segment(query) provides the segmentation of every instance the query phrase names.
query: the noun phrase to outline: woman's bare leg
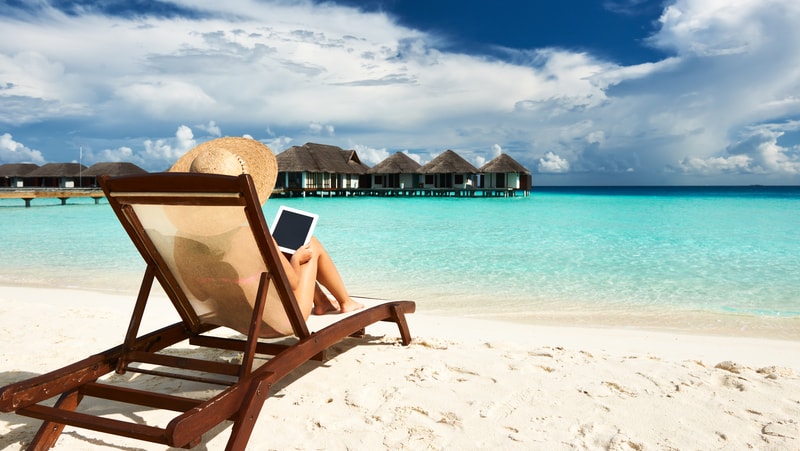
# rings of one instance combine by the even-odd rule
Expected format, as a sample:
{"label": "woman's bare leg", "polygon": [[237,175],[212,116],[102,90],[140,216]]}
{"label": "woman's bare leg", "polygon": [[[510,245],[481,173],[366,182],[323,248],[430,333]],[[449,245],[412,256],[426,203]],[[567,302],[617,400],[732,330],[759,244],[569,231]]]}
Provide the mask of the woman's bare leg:
{"label": "woman's bare leg", "polygon": [[318,283],[316,285],[315,294],[313,302],[313,313],[317,315],[322,315],[333,312],[337,312],[341,309],[337,301],[329,297],[321,288]]}
{"label": "woman's bare leg", "polygon": [[343,313],[363,308],[363,304],[356,302],[351,298],[335,265],[326,250],[316,238],[312,237],[311,244],[315,259],[317,263],[316,274],[317,279],[333,296],[339,305],[339,311]]}
{"label": "woman's bare leg", "polygon": [[294,293],[304,318],[308,319],[314,305],[315,295],[317,288],[316,284],[317,262],[317,258],[313,258],[308,261],[300,265],[291,265],[296,278],[296,284],[293,288]]}

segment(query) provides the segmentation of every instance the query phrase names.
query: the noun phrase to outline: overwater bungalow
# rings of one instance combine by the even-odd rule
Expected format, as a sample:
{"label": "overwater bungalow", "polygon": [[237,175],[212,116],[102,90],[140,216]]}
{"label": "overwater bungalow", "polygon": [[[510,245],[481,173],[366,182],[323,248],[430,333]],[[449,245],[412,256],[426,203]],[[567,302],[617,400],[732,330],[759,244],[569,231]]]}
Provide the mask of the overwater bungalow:
{"label": "overwater bungalow", "polygon": [[371,187],[375,189],[388,188],[395,188],[404,189],[407,187],[416,187],[420,186],[421,175],[417,172],[422,166],[411,158],[405,152],[397,152],[367,171],[371,175],[370,186],[361,186],[365,188]]}
{"label": "overwater bungalow", "polygon": [[307,143],[301,146],[293,146],[276,155],[278,166],[278,177],[276,183],[276,190],[288,193],[325,192],[334,192],[338,190],[358,189],[362,182],[369,183],[368,167],[361,162],[355,150],[344,150],[336,146],[313,143]]}
{"label": "overwater bungalow", "polygon": [[89,186],[94,187],[98,186],[97,178],[102,175],[117,176],[125,175],[142,174],[147,172],[147,171],[132,163],[128,162],[101,162],[93,165],[83,172],[83,187]]}
{"label": "overwater bungalow", "polygon": [[82,181],[82,174],[87,168],[86,166],[78,163],[48,163],[30,172],[24,176],[24,185],[27,187],[56,188],[73,188],[81,185]]}
{"label": "overwater bungalow", "polygon": [[[14,198],[24,200],[26,207],[30,207],[33,199],[59,199],[64,206],[70,198],[92,198],[96,204],[104,197],[103,191],[98,188],[97,177],[103,174],[115,175],[121,175],[147,172],[132,163],[98,163],[89,168],[77,163],[51,163],[40,167],[32,165],[36,167],[17,179],[9,189],[0,191],[0,198],[10,199]],[[12,170],[4,166],[1,173]]]}
{"label": "overwater bungalow", "polygon": [[418,174],[423,174],[422,187],[428,189],[466,189],[472,186],[472,177],[479,171],[475,167],[454,151],[448,149],[417,170]]}
{"label": "overwater bungalow", "polygon": [[476,183],[476,188],[503,189],[530,191],[532,188],[532,179],[530,171],[507,154],[500,154],[500,155],[479,168],[480,176]]}
{"label": "overwater bungalow", "polygon": [[40,167],[36,164],[30,163],[10,163],[6,164],[0,165],[0,187],[7,188],[21,188],[25,186],[25,176]]}

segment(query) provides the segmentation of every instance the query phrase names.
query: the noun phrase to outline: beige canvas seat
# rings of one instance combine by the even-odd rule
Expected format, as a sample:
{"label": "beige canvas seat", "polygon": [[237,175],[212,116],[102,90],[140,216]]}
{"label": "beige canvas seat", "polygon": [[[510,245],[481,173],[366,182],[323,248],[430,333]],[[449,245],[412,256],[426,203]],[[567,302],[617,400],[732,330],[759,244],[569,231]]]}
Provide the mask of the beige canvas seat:
{"label": "beige canvas seat", "polygon": [[[122,344],[52,372],[0,388],[0,411],[12,412],[44,421],[29,449],[46,449],[54,445],[65,424],[171,446],[191,448],[201,442],[203,434],[225,421],[234,423],[226,449],[244,450],[271,386],[310,359],[323,358],[325,349],[349,336],[363,335],[365,327],[380,321],[396,322],[403,345],[411,343],[405,315],[416,310],[412,301],[387,301],[347,315],[315,332],[310,331],[289,285],[267,227],[250,175],[232,176],[179,173],[161,173],[101,179],[101,184],[112,208],[145,261],[146,270],[130,322]],[[220,387],[211,399],[202,399],[135,388],[108,382],[112,373],[144,373],[154,377],[195,381]],[[145,424],[80,409],[80,402],[87,397],[176,412],[166,424]],[[158,281],[182,320],[157,331],[141,334],[139,329],[154,281]],[[241,357],[226,360],[198,358],[167,352],[168,348],[184,341],[194,346],[234,351]],[[291,336],[293,340],[263,341],[261,337]],[[225,328],[239,331],[242,335],[217,333]]]}

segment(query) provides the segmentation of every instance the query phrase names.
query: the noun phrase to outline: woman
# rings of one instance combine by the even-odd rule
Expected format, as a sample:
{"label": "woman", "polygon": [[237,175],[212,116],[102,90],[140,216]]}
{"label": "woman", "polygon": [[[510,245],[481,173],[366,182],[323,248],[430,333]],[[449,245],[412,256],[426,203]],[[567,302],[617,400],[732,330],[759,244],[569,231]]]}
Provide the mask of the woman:
{"label": "woman", "polygon": [[[281,254],[281,262],[292,290],[305,319],[311,314],[343,313],[363,308],[363,304],[355,301],[351,298],[340,275],[327,251],[317,239],[312,237],[309,243],[301,247],[292,255]],[[277,161],[274,155],[266,145],[249,138],[225,137],[206,142],[197,146],[184,155],[170,168],[169,172],[196,172],[238,176],[244,173],[250,174],[253,179],[261,206],[269,199],[277,177]],[[320,289],[319,285],[324,287],[331,293],[332,299]]]}

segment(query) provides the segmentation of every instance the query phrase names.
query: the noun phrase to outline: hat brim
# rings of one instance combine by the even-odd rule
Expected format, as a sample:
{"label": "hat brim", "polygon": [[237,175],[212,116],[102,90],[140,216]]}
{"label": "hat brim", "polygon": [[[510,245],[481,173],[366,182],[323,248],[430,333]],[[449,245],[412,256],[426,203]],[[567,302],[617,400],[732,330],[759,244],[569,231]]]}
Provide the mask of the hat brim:
{"label": "hat brim", "polygon": [[222,137],[198,145],[177,160],[168,172],[190,172],[191,165],[197,156],[212,149],[225,150],[240,157],[245,166],[245,172],[251,175],[262,206],[268,200],[272,193],[277,177],[278,167],[276,157],[268,146],[251,138],[237,137]]}

